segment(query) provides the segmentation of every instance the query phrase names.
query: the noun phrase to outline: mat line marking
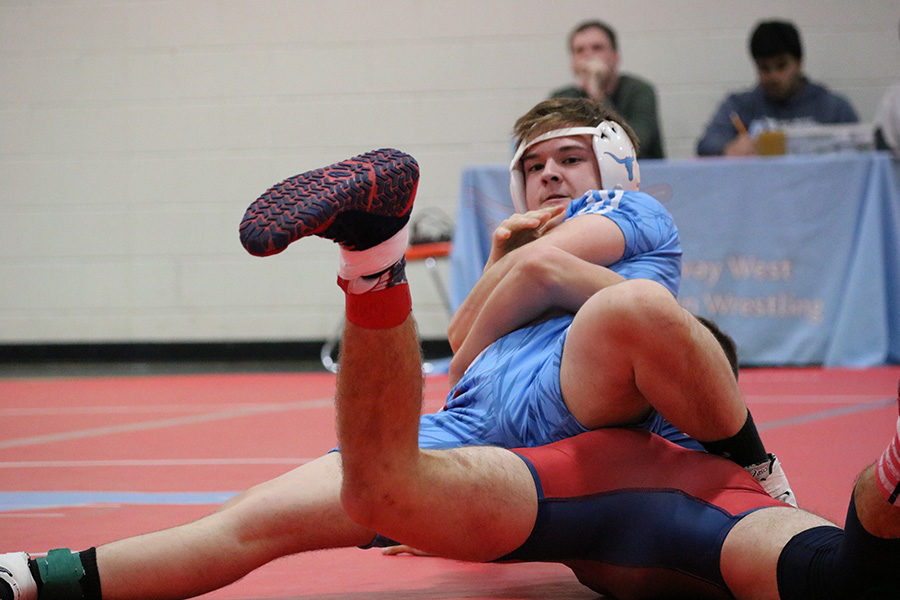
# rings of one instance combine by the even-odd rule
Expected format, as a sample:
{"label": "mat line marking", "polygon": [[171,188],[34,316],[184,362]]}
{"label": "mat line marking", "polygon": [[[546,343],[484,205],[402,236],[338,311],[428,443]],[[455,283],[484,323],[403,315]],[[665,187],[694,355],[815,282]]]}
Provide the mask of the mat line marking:
{"label": "mat line marking", "polygon": [[859,405],[844,406],[803,415],[799,415],[771,421],[764,421],[757,424],[757,430],[764,431],[784,427],[792,426],[837,417],[883,409],[887,407],[896,406],[897,402],[897,398],[882,398],[881,400]]}
{"label": "mat line marking", "polygon": [[[246,405],[228,410],[190,416],[96,428],[0,441],[0,449],[19,447],[128,432],[144,431],[161,428],[187,425],[239,417],[298,409],[312,409],[333,406],[333,399],[306,400],[282,404]],[[757,427],[762,431],[807,422],[882,408],[896,402],[895,398],[882,398],[876,401],[836,408],[774,421],[757,423]],[[757,397],[754,402],[764,401]]]}
{"label": "mat line marking", "polygon": [[[120,405],[108,406],[100,405],[78,406],[42,407],[12,407],[0,408],[0,416],[5,417],[49,416],[72,415],[92,415],[135,414],[165,412],[190,413],[202,413],[211,410],[237,410],[248,407],[273,406],[280,403],[269,402],[265,403],[244,403],[200,404],[162,404]],[[320,403],[321,399],[294,401],[298,402],[311,401]]]}
{"label": "mat line marking", "polygon": [[837,395],[797,394],[798,395],[784,394],[769,394],[761,393],[757,394],[744,392],[744,396],[749,404],[783,404],[788,403],[801,404],[853,404],[862,403],[866,404],[875,401],[881,401],[884,397],[883,393],[869,394]]}
{"label": "mat line marking", "polygon": [[0,512],[5,512],[42,509],[56,509],[66,507],[105,505],[132,505],[136,504],[159,505],[219,505],[241,493],[236,491],[178,492],[88,491],[48,491],[34,492],[24,491],[22,492],[0,492]]}
{"label": "mat line marking", "polygon": [[307,400],[289,403],[257,405],[250,405],[240,408],[197,415],[156,420],[112,426],[93,428],[59,433],[26,437],[0,441],[0,449],[28,446],[113,434],[143,431],[168,427],[173,427],[254,415],[301,409],[314,409],[333,406],[333,398],[316,400]]}
{"label": "mat line marking", "polygon": [[[239,410],[249,407],[272,406],[278,403],[267,403],[263,405],[256,403],[231,403],[214,405],[192,404],[162,404],[125,406],[121,405],[111,406],[98,405],[94,406],[30,407],[8,407],[0,408],[0,417],[56,416],[67,415],[90,415],[135,414],[164,412],[203,413],[212,408],[219,409]],[[883,394],[826,395],[820,394],[757,394],[744,392],[745,397],[756,403],[782,403],[786,402],[799,403],[842,404],[883,399]],[[296,401],[298,402],[314,402],[318,408],[322,399]]]}
{"label": "mat line marking", "polygon": [[267,457],[257,458],[200,458],[196,459],[186,458],[164,459],[112,459],[90,460],[46,460],[24,461],[0,461],[0,469],[37,468],[82,468],[105,467],[148,467],[171,466],[220,466],[243,465],[299,465],[311,462],[315,458]]}

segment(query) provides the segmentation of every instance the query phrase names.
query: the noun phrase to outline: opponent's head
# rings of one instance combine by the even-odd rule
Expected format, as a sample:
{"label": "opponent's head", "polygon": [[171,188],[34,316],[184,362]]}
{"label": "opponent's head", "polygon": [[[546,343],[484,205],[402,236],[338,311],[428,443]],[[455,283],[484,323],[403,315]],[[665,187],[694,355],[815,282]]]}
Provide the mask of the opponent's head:
{"label": "opponent's head", "polygon": [[[541,102],[516,121],[514,132],[518,147],[510,165],[510,189],[516,211],[524,212],[538,207],[544,199],[539,196],[553,194],[556,178],[566,189],[560,192],[571,196],[569,202],[591,189],[609,189],[638,190],[640,185],[640,172],[636,158],[638,142],[635,135],[621,117],[593,100],[581,98],[558,98]],[[557,160],[576,162],[560,152],[562,148],[570,148],[577,159],[579,147],[589,149],[591,161],[589,166],[597,175],[593,181],[585,173],[572,177],[566,161],[559,165]],[[560,172],[543,168],[548,165],[560,168]],[[558,154],[549,155],[550,149]],[[524,162],[529,163],[526,171]]]}
{"label": "opponent's head", "polygon": [[736,380],[739,376],[739,363],[736,343],[732,337],[719,327],[716,322],[702,316],[694,314],[695,318],[710,331],[725,354],[730,366]]}

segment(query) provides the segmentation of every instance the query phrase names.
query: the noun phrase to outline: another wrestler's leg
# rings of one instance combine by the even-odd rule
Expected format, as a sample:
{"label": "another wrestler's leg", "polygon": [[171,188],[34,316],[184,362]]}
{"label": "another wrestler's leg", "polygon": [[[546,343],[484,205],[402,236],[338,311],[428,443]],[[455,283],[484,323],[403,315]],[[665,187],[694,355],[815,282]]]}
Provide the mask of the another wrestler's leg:
{"label": "another wrestler's leg", "polygon": [[[561,364],[561,380],[564,397],[574,416],[588,428],[636,423],[652,407],[677,428],[698,440],[712,452],[725,456],[744,467],[757,467],[756,478],[766,479],[772,459],[766,452],[745,403],[725,353],[711,332],[692,315],[680,306],[665,288],[649,280],[631,280],[605,289],[593,296],[578,312],[568,334]],[[790,502],[793,497],[785,478],[782,485],[767,491]]]}
{"label": "another wrestler's leg", "polygon": [[824,600],[842,600],[848,598],[880,599],[900,597],[900,507],[897,492],[900,488],[900,419],[894,437],[879,463],[865,469],[859,476],[850,501],[844,531],[819,518],[795,509],[775,508],[760,510],[745,517],[730,532],[723,547],[722,570],[732,592],[738,597],[801,600],[812,598]]}

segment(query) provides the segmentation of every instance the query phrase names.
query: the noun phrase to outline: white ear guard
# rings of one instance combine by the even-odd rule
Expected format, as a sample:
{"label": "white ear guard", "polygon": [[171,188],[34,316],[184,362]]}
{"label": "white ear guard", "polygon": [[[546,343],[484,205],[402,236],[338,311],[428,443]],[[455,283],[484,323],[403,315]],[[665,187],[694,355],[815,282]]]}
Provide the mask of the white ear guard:
{"label": "white ear guard", "polygon": [[518,212],[527,212],[525,197],[525,178],[520,162],[526,150],[532,146],[548,139],[577,135],[592,135],[593,147],[601,176],[603,189],[611,190],[620,189],[628,191],[637,191],[640,186],[640,172],[634,148],[626,132],[618,123],[611,121],[604,121],[595,127],[575,127],[552,130],[520,144],[510,164],[510,190],[514,206]]}

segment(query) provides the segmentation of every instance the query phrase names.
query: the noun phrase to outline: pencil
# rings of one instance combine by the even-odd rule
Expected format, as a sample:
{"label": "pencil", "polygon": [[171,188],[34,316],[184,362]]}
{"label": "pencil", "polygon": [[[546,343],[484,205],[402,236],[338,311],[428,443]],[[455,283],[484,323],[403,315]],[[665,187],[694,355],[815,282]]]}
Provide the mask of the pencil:
{"label": "pencil", "polygon": [[740,135],[747,135],[747,131],[742,121],[739,116],[736,112],[732,112],[730,116],[733,124],[736,129]]}

